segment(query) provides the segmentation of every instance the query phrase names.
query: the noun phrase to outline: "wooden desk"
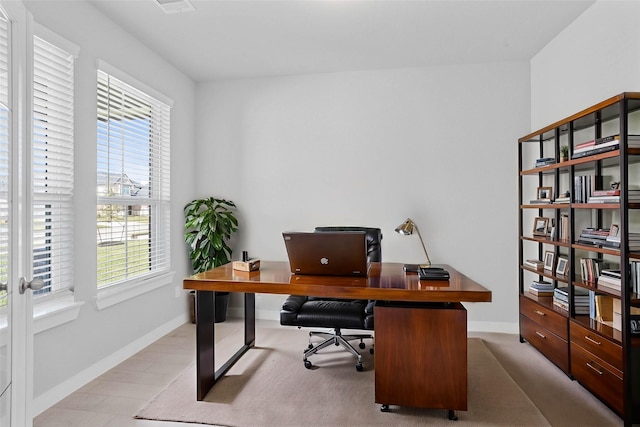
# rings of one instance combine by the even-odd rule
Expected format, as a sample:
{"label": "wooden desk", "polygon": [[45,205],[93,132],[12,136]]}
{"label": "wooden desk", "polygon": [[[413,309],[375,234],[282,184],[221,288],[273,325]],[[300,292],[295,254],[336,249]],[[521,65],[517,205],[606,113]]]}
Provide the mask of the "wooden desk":
{"label": "wooden desk", "polygon": [[[450,409],[450,418],[454,409],[466,410],[466,311],[459,302],[491,302],[491,292],[448,265],[438,265],[450,271],[450,281],[419,281],[416,273],[404,273],[401,263],[373,263],[368,277],[360,278],[292,275],[287,262],[261,261],[261,270],[249,273],[234,271],[229,264],[189,277],[183,281],[183,289],[196,290],[197,388],[197,399],[202,400],[215,383],[255,342],[255,293],[320,296],[339,298],[376,300],[380,302],[380,309],[376,306],[375,316],[376,354],[376,402],[383,404],[383,410],[390,404]],[[240,292],[245,294],[245,332],[244,345],[216,372],[214,364],[214,291],[227,292]],[[434,391],[442,383],[442,369],[448,369],[456,379],[448,393],[456,394],[455,399],[446,401],[436,392],[424,393],[422,389],[427,385]],[[400,371],[404,378],[413,378],[412,383],[421,390],[411,391],[397,377]],[[419,360],[440,359],[437,363],[407,364],[410,359]],[[398,331],[411,332],[395,338]],[[415,399],[414,395],[426,395],[425,399]],[[413,367],[408,371],[397,364]],[[404,391],[400,393],[396,385],[401,385]],[[436,365],[438,370],[436,378],[433,369]],[[421,322],[430,322],[426,328]],[[460,385],[464,382],[463,391]]]}

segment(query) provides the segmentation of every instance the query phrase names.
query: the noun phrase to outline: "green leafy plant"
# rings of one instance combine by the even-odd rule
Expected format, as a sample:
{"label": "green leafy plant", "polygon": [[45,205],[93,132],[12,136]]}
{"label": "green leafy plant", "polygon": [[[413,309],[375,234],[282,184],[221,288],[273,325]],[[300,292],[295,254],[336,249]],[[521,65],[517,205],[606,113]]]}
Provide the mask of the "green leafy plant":
{"label": "green leafy plant", "polygon": [[568,146],[561,146],[560,151],[562,159],[563,158],[568,158],[568,154],[569,150]]}
{"label": "green leafy plant", "polygon": [[186,205],[184,209],[185,217],[185,240],[189,247],[190,257],[194,272],[199,273],[230,262],[232,254],[232,250],[227,243],[233,233],[237,232],[238,222],[234,212],[236,206],[232,201],[212,197],[204,199],[196,199]]}

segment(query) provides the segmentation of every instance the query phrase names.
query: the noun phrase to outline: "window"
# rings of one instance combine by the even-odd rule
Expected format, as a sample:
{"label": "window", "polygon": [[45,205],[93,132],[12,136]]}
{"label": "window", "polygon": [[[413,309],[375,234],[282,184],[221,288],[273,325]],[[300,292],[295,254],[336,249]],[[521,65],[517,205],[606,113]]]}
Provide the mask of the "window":
{"label": "window", "polygon": [[170,106],[159,100],[113,76],[114,73],[98,70],[97,115],[97,284],[99,289],[170,271],[170,229],[169,225],[170,201],[170,126]]}
{"label": "window", "polygon": [[32,208],[33,258],[33,278],[42,279],[46,285],[33,295],[40,297],[67,289],[73,289],[73,217],[74,163],[73,155],[74,125],[73,97],[74,93],[74,56],[39,37],[34,36],[34,59],[32,168],[33,202]]}

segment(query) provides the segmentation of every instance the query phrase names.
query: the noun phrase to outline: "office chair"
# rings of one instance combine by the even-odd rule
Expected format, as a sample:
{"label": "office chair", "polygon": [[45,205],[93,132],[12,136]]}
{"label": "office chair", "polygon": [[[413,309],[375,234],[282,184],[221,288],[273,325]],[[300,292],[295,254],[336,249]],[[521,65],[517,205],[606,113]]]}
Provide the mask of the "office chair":
{"label": "office chair", "polygon": [[[373,330],[374,324],[374,301],[338,299],[291,295],[286,299],[280,312],[280,324],[287,326],[332,328],[334,332],[325,332],[313,331],[309,332],[309,344],[303,355],[304,366],[311,370],[312,364],[307,358],[332,344],[342,346],[357,358],[356,368],[359,372],[363,370],[361,355],[348,341],[360,340],[359,347],[365,349],[364,339],[374,339],[372,334],[358,334],[342,335],[341,328]],[[314,232],[357,231],[365,231],[367,246],[367,257],[369,262],[381,262],[381,246],[382,234],[380,228],[358,227],[341,227],[332,226],[328,227],[316,227]],[[315,346],[311,341],[312,336],[319,336],[326,339]],[[373,347],[369,350],[373,355]]]}

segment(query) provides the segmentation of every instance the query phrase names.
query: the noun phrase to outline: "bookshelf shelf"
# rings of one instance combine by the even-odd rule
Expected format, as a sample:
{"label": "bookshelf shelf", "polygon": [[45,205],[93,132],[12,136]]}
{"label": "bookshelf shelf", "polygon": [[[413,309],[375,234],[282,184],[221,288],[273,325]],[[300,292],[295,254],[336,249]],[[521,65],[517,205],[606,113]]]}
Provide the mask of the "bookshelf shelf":
{"label": "bookshelf shelf", "polygon": [[[519,275],[520,339],[532,345],[571,378],[575,379],[620,416],[626,427],[640,422],[640,335],[632,334],[631,322],[640,319],[640,293],[632,264],[640,260],[640,252],[629,250],[629,237],[640,229],[640,202],[629,202],[624,189],[640,189],[640,92],[627,92],[615,96],[523,137],[518,140],[519,188]],[[619,188],[622,195],[615,203],[586,203],[594,190],[605,190]],[[539,192],[551,187],[552,200],[568,191],[572,199],[569,203],[531,204]],[[597,276],[605,270],[619,270],[620,291],[604,288],[605,277],[598,288]],[[528,291],[532,282],[542,280],[553,283],[555,290],[554,296],[538,297]],[[568,239],[558,240],[532,235],[533,223],[537,231],[548,218],[549,226],[562,231],[557,234]],[[552,268],[543,271],[525,264],[530,258],[552,263]],[[610,228],[612,235],[620,237],[620,249],[604,246]],[[531,331],[554,335],[553,344],[541,342]],[[590,360],[598,361],[604,371],[599,373],[583,365]],[[556,274],[556,266],[560,259],[568,266],[565,276]],[[561,147],[569,147],[569,160],[560,161]],[[538,167],[533,165],[548,163],[549,157],[553,163]],[[593,241],[594,245],[578,243],[584,241]],[[587,274],[593,281],[582,280]]]}

